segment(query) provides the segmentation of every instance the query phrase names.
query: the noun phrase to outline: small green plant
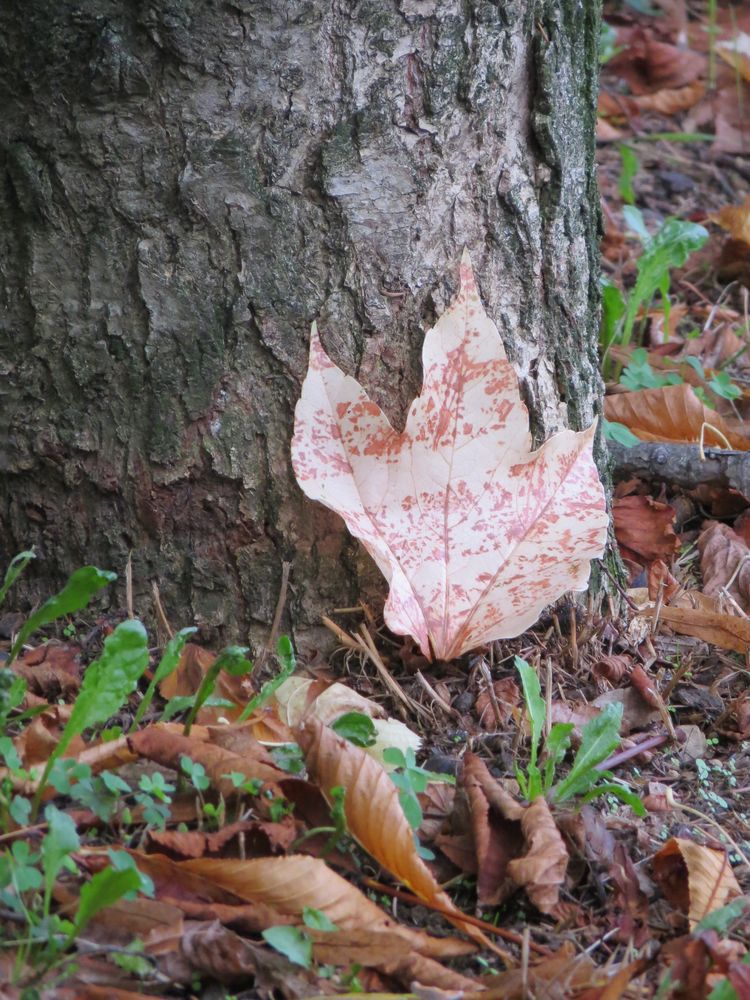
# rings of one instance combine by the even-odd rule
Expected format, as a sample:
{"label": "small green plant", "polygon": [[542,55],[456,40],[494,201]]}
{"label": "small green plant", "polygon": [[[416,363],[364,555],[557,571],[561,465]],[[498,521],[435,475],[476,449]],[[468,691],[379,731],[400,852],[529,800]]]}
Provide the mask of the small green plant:
{"label": "small green plant", "polygon": [[647,307],[656,293],[660,292],[666,325],[668,326],[670,311],[669,291],[671,270],[684,265],[691,253],[703,246],[709,235],[703,226],[670,217],[666,219],[653,236],[647,230],[640,210],[631,204],[624,207],[623,214],[629,229],[637,235],[641,242],[643,250],[637,261],[636,283],[627,298],[611,283],[606,284],[603,296],[602,349],[606,353],[613,342],[626,346],[630,343],[637,318],[642,308]]}
{"label": "small green plant", "polygon": [[364,748],[370,747],[376,743],[377,733],[372,719],[363,713],[355,712],[349,712],[338,718],[331,727],[338,735],[357,746]]}
{"label": "small green plant", "polygon": [[622,144],[619,148],[622,166],[618,184],[618,189],[621,197],[624,202],[630,205],[634,205],[635,201],[635,194],[632,183],[639,169],[639,162],[637,156],[630,146]]}
{"label": "small green plant", "polygon": [[232,646],[223,650],[208,669],[192,702],[191,707],[184,725],[184,735],[188,736],[198,713],[214,690],[220,673],[223,669],[232,676],[241,676],[252,671],[253,665],[246,657],[248,647]]}
{"label": "small green plant", "polygon": [[68,954],[78,936],[99,911],[142,888],[142,877],[134,869],[118,870],[113,867],[104,868],[82,886],[76,911],[71,921],[51,912],[52,894],[55,883],[63,870],[79,874],[72,856],[81,846],[74,823],[68,815],[49,804],[45,811],[47,830],[38,852],[33,852],[27,842],[18,839],[0,855],[0,903],[18,919],[23,929],[14,943],[17,947],[11,980],[13,984],[30,986],[39,981],[53,969],[68,962]]}
{"label": "small green plant", "polygon": [[262,686],[260,691],[247,705],[239,717],[238,722],[245,721],[270,698],[286,679],[294,673],[296,668],[296,659],[291,641],[288,636],[283,635],[278,639],[276,655],[281,668],[278,674]]}
{"label": "small green plant", "polygon": [[[39,629],[59,619],[76,613],[86,607],[97,592],[116,579],[116,574],[108,571],[103,571],[93,566],[85,566],[73,573],[63,589],[56,595],[49,599],[35,612],[26,621],[19,631],[10,652],[6,667],[11,665],[30,636]],[[28,558],[11,579],[11,585],[28,562]],[[29,553],[22,553],[13,560],[10,567],[23,556],[29,556]],[[3,593],[7,588],[8,573]]]}
{"label": "small green plant", "polygon": [[540,749],[546,720],[547,708],[536,671],[524,660],[516,656],[515,664],[520,676],[531,735],[530,760],[525,773],[517,766],[516,775],[522,795],[530,802],[542,794],[555,804],[560,804],[577,796],[582,796],[582,804],[599,795],[612,795],[629,805],[638,815],[645,816],[645,809],[635,794],[615,781],[610,773],[599,771],[598,767],[620,744],[619,728],[622,716],[622,705],[609,704],[593,719],[583,727],[581,743],[568,774],[556,782],[558,767],[562,762],[569,747],[574,726],[569,723],[555,723],[547,735],[540,759]]}
{"label": "small green plant", "polygon": [[176,668],[185,645],[190,637],[198,631],[194,626],[183,629],[169,641],[164,650],[163,654],[137,710],[129,731],[130,734],[136,732],[145,714],[150,707],[159,684],[165,680]]}
{"label": "small green plant", "polygon": [[617,32],[612,26],[603,21],[600,28],[599,45],[599,61],[600,65],[604,65],[625,49],[622,45],[618,47],[616,43],[617,37]]}
{"label": "small green plant", "polygon": [[302,774],[305,766],[304,757],[300,748],[296,743],[291,744],[284,744],[270,749],[271,755],[276,765],[288,773],[294,775]]}
{"label": "small green plant", "polygon": [[136,687],[147,667],[149,659],[146,630],[140,622],[134,619],[121,622],[105,641],[101,656],[90,664],[86,670],[82,684],[68,721],[57,744],[51,753],[38,784],[30,818],[35,819],[51,770],[74,738],[88,728],[108,722],[119,710]]}
{"label": "small green plant", "polygon": [[199,762],[193,761],[188,755],[182,755],[180,759],[180,770],[187,776],[196,792],[202,815],[209,823],[213,827],[218,829],[223,822],[226,814],[226,808],[222,796],[217,803],[206,801],[203,793],[209,789],[211,783],[203,765]]}
{"label": "small green plant", "polygon": [[139,786],[140,791],[135,794],[135,802],[142,807],[144,820],[147,825],[160,829],[164,829],[169,818],[172,799],[172,794],[175,790],[175,786],[168,782],[160,772],[154,772],[153,774],[141,776]]}
{"label": "small green plant", "polygon": [[[303,929],[292,925],[272,926],[261,933],[263,938],[276,950],[282,954],[293,963],[310,969],[312,963],[312,939]],[[337,926],[321,911],[305,905],[302,918],[304,925],[310,929],[329,933],[338,930]]]}
{"label": "small green plant", "polygon": [[455,778],[449,775],[432,772],[417,765],[414,750],[409,746],[404,753],[401,749],[392,747],[383,751],[383,761],[395,768],[389,775],[399,791],[399,802],[406,818],[414,832],[416,846],[420,856],[428,860],[434,859],[434,854],[428,849],[421,846],[416,836],[416,832],[422,824],[423,816],[421,805],[418,796],[425,791],[430,781],[438,781],[451,784],[455,784]]}
{"label": "small green plant", "polygon": [[0,586],[0,604],[1,606],[9,590],[25,569],[29,562],[35,558],[35,554],[32,548],[16,555],[11,561],[7,569],[2,586]]}

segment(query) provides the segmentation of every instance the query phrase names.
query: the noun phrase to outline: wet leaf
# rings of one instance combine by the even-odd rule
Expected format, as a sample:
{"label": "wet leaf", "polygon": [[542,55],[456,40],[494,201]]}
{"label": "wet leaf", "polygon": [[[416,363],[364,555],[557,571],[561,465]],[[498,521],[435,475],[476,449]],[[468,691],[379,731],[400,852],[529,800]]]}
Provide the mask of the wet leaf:
{"label": "wet leaf", "polygon": [[591,454],[593,427],[582,433],[563,431],[532,454],[526,408],[520,400],[515,372],[508,362],[497,329],[484,312],[468,257],[464,256],[459,297],[425,338],[423,393],[412,404],[404,434],[397,433],[355,380],[343,374],[328,358],[314,329],[311,340],[310,366],[296,411],[293,462],[298,481],[308,495],[337,511],[368,550],[392,586],[384,613],[387,625],[398,634],[413,634],[427,658],[449,659],[492,639],[520,634],[535,621],[543,608],[565,591],[585,587],[592,559],[602,554],[607,524],[603,493]]}

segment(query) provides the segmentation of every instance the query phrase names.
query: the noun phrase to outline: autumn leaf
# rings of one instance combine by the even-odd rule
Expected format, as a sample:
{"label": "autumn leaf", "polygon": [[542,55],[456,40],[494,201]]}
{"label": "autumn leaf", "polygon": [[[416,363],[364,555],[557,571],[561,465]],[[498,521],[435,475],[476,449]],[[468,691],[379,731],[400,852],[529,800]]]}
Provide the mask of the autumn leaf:
{"label": "autumn leaf", "polygon": [[[750,648],[750,620],[733,615],[696,607],[674,607],[664,605],[659,612],[659,621],[668,625],[676,634],[692,636],[710,644],[745,654]],[[655,609],[650,607],[641,613],[646,616],[654,617]]]}
{"label": "autumn leaf", "polygon": [[668,901],[685,913],[688,917],[692,928],[711,912],[719,909],[736,897],[742,895],[742,891],[732,870],[726,852],[703,846],[685,838],[671,838],[653,858],[654,876]]}
{"label": "autumn leaf", "polygon": [[726,447],[726,441],[737,450],[750,450],[750,439],[732,431],[721,416],[701,403],[689,384],[679,384],[612,395],[605,398],[605,415],[607,420],[622,423],[642,440],[687,443],[694,443],[700,440],[702,427],[705,423],[704,445],[718,447]]}
{"label": "autumn leaf", "polygon": [[179,771],[181,758],[185,756],[202,765],[213,786],[228,798],[237,792],[227,775],[233,772],[242,774],[245,779],[274,783],[286,776],[262,747],[258,747],[259,753],[253,756],[239,754],[216,744],[202,741],[171,732],[161,726],[152,726],[128,737],[128,745],[135,754]]}
{"label": "autumn leaf", "polygon": [[307,495],[341,514],[353,535],[360,538],[391,585],[384,618],[392,632],[415,636],[425,657],[449,660],[485,642],[522,633],[536,621],[543,608],[567,591],[584,589],[590,573],[590,560],[603,554],[607,527],[604,494],[592,457],[593,426],[584,432],[562,431],[532,453],[527,409],[520,400],[516,375],[506,356],[497,330],[482,307],[468,254],[463,254],[460,295],[425,338],[423,392],[411,405],[404,433],[396,431],[358,383],[335,366],[325,352],[314,327],[311,338],[310,365],[296,410],[292,457],[297,480]]}
{"label": "autumn leaf", "polygon": [[675,512],[673,507],[655,500],[648,496],[633,495],[616,499],[613,504],[613,517],[615,536],[623,553],[635,561],[650,561],[661,558],[671,558],[679,548],[680,543],[673,526]]}
{"label": "autumn leaf", "polygon": [[281,857],[248,860],[198,859],[175,863],[173,867],[179,876],[183,872],[209,882],[218,890],[224,889],[249,902],[261,903],[284,915],[293,916],[301,920],[305,907],[317,909],[342,931],[366,929],[389,931],[405,938],[416,951],[432,957],[445,957],[469,953],[473,947],[454,938],[434,938],[423,932],[398,924],[358,889],[328,867],[323,860],[301,855]]}
{"label": "autumn leaf", "polygon": [[720,596],[724,590],[731,595],[743,609],[747,609],[750,605],[750,549],[744,540],[728,525],[715,521],[705,523],[697,540],[697,545],[701,559],[701,570],[703,578],[703,592],[710,596]]}
{"label": "autumn leaf", "polygon": [[440,888],[431,871],[417,853],[412,829],[401,807],[397,788],[384,768],[359,748],[341,738],[313,717],[306,720],[299,732],[298,740],[303,751],[308,769],[325,796],[330,799],[333,787],[343,787],[345,791],[344,806],[348,830],[357,841],[392,874],[426,902],[446,913],[452,921],[474,937],[483,940],[463,919],[463,915]]}

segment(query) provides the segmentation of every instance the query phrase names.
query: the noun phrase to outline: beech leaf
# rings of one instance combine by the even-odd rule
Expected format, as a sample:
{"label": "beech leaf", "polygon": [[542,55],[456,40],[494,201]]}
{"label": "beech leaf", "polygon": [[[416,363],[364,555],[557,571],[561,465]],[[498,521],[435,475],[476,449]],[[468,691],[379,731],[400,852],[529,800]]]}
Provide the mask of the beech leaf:
{"label": "beech leaf", "polygon": [[569,590],[584,589],[590,573],[590,560],[603,554],[607,529],[604,493],[591,455],[595,424],[584,432],[561,431],[532,453],[528,413],[520,398],[515,371],[508,361],[497,328],[483,310],[469,257],[465,252],[460,271],[461,285],[457,299],[426,335],[423,350],[423,393],[412,402],[403,433],[396,431],[360,385],[331,362],[313,326],[308,371],[296,410],[292,455],[295,474],[304,493],[342,515],[351,533],[361,540],[390,584],[384,619],[393,633],[413,635],[426,657],[449,660],[481,644],[522,633],[536,621],[543,608]]}

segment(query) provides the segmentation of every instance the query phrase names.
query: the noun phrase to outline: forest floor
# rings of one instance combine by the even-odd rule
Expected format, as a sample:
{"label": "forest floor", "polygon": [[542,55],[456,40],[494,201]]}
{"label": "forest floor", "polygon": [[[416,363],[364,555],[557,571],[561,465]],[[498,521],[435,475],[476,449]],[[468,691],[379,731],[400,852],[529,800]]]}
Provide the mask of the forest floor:
{"label": "forest floor", "polygon": [[750,516],[743,461],[750,463],[750,129],[742,130],[750,98],[750,15],[731,11],[693,17],[677,2],[657,18],[618,4],[604,51],[597,153],[603,212],[605,414],[615,462],[614,525],[628,580],[604,608],[562,602],[521,638],[491,644],[452,663],[430,663],[412,642],[393,636],[370,607],[332,611],[330,626],[338,651],[297,663],[288,639],[273,634],[252,675],[243,649],[233,647],[217,655],[191,643],[190,629],[174,634],[162,610],[156,641],[131,617],[86,617],[85,604],[108,580],[85,572],[31,617],[50,639],[34,646],[17,613],[0,622],[0,689],[0,998],[305,997],[369,995],[423,998],[661,998],[747,1000],[750,996]]}

